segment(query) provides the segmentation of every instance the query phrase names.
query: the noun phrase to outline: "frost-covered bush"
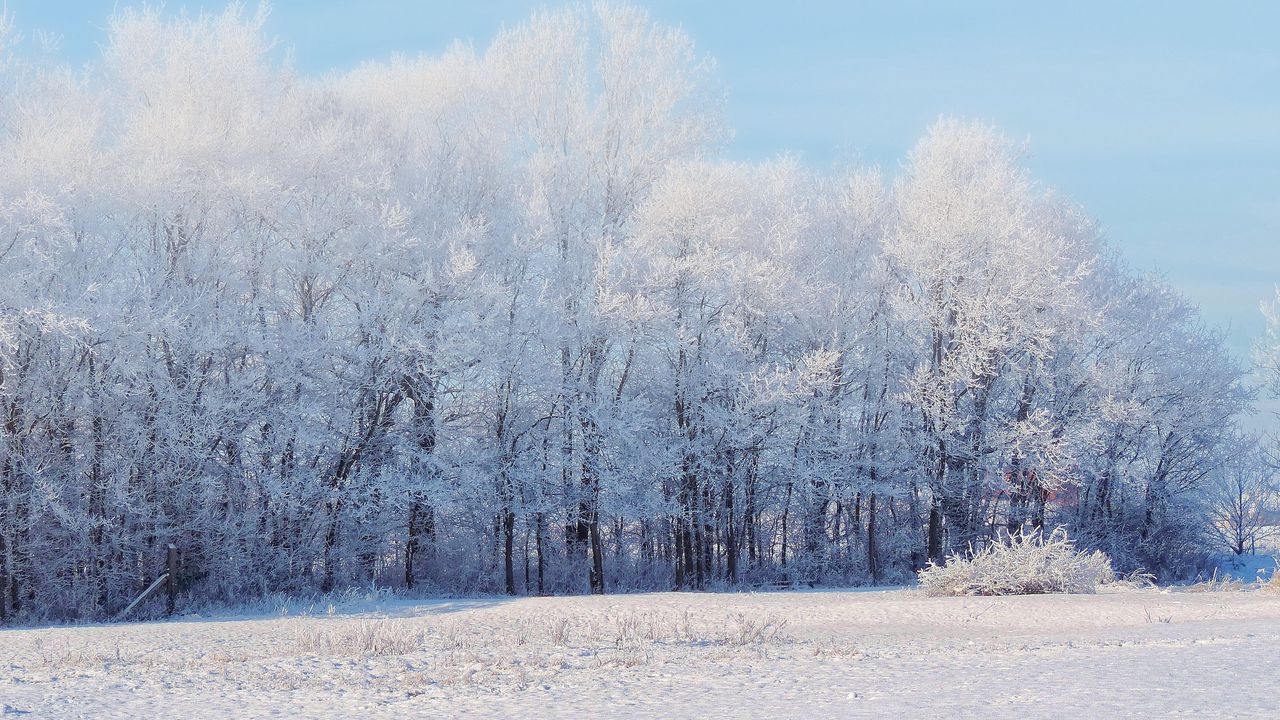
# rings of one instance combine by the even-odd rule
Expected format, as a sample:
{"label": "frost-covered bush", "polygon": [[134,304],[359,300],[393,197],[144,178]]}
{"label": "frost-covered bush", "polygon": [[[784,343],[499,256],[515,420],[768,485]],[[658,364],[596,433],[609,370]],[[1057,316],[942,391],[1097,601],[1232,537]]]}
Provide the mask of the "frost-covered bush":
{"label": "frost-covered bush", "polygon": [[990,544],[967,557],[952,555],[943,566],[932,563],[919,573],[920,586],[928,596],[1008,595],[1056,593],[1094,593],[1098,585],[1111,581],[1115,576],[1110,559],[1100,551],[1088,552],[1077,550],[1063,528],[1057,528],[1046,538],[1039,532],[1012,536],[1007,541]]}

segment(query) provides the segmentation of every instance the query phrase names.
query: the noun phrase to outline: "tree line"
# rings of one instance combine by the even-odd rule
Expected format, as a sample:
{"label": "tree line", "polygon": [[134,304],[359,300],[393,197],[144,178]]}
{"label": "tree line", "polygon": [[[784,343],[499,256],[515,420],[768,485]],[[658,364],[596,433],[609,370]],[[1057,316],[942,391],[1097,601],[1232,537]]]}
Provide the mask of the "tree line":
{"label": "tree line", "polygon": [[1185,298],[1160,279],[1128,269],[1090,216],[1029,176],[1020,146],[986,125],[945,118],[931,126],[895,173],[860,167],[818,172],[793,159],[731,163],[714,66],[684,34],[624,5],[541,12],[478,51],[460,44],[437,57],[399,58],[320,78],[301,76],[265,36],[263,12],[171,18],[156,10],[124,11],[111,20],[100,60],[72,69],[0,31],[0,400],[0,618],[90,618],[113,614],[156,577],[168,542],[183,548],[180,585],[191,600],[216,601],[371,584],[420,591],[554,593],[900,581],[924,565],[1006,533],[1064,525],[1081,545],[1106,550],[1120,567],[1176,576],[1199,563],[1211,537],[1206,488],[1241,442],[1235,422],[1252,402],[1243,369]]}

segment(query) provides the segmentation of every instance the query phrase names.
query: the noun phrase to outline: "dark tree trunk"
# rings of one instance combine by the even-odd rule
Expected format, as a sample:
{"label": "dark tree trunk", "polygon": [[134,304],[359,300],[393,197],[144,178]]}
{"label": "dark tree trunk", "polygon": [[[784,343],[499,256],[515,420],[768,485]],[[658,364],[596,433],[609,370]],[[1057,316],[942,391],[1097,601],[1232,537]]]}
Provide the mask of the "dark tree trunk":
{"label": "dark tree trunk", "polygon": [[873,583],[879,583],[879,564],[877,554],[876,531],[876,497],[874,493],[868,496],[867,507],[867,554],[868,570]]}
{"label": "dark tree trunk", "polygon": [[942,514],[939,508],[937,499],[934,499],[931,504],[929,513],[927,535],[927,561],[938,563],[942,558]]}
{"label": "dark tree trunk", "polygon": [[407,538],[404,556],[404,582],[406,588],[412,590],[415,585],[415,560],[419,545],[419,536],[421,531],[419,519],[423,511],[422,503],[415,498],[410,505],[407,526]]}
{"label": "dark tree trunk", "polygon": [[545,584],[544,579],[545,575],[544,532],[544,518],[542,512],[535,513],[535,542],[537,557],[537,592],[540,597],[546,595]]}
{"label": "dark tree trunk", "polygon": [[737,520],[735,516],[733,478],[734,467],[731,461],[728,468],[723,490],[723,507],[724,513],[726,577],[730,583],[736,583],[738,579],[738,539],[736,530]]}
{"label": "dark tree trunk", "polygon": [[505,590],[508,595],[516,595],[514,566],[513,562],[514,542],[515,515],[510,508],[504,508],[501,514],[501,519],[503,550],[503,558]]}

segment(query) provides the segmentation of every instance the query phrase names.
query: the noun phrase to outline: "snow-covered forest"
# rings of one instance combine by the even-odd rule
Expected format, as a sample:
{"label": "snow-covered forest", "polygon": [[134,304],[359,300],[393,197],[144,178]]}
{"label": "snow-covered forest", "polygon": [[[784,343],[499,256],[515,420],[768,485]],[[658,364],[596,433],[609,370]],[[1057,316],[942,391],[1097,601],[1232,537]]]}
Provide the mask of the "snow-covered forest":
{"label": "snow-covered forest", "polygon": [[[0,619],[110,617],[162,572],[167,543],[182,549],[179,586],[192,600],[214,602],[359,585],[424,590],[529,594],[892,582],[949,553],[1020,528],[1065,526],[1080,547],[1104,550],[1122,571],[1141,568],[1168,579],[1193,570],[1215,540],[1214,499],[1224,465],[1245,454],[1236,422],[1252,405],[1246,370],[1175,288],[1128,268],[1088,214],[1028,175],[1023,146],[984,124],[941,118],[896,168],[817,169],[787,157],[764,163],[731,162],[715,68],[686,35],[628,6],[542,12],[478,49],[459,45],[437,57],[400,58],[321,78],[300,75],[264,30],[265,16],[234,9],[213,17],[126,10],[111,20],[99,61],[70,68],[9,28],[0,51]],[[1271,361],[1280,393],[1280,327]]]}

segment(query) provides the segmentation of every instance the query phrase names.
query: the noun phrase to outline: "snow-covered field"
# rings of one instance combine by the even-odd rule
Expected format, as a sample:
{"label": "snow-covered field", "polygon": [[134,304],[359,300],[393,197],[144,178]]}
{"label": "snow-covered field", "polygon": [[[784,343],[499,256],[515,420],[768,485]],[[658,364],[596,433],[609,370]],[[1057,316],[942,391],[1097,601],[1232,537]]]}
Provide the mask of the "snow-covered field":
{"label": "snow-covered field", "polygon": [[305,615],[226,619],[192,618],[169,622],[0,631],[0,717],[48,718],[449,717],[583,718],[698,717],[826,718],[831,717],[1276,717],[1280,709],[1280,592],[1117,591],[1091,596],[928,598],[913,590],[745,594],[658,594],[593,597],[417,601],[394,600],[353,611],[320,607]]}

